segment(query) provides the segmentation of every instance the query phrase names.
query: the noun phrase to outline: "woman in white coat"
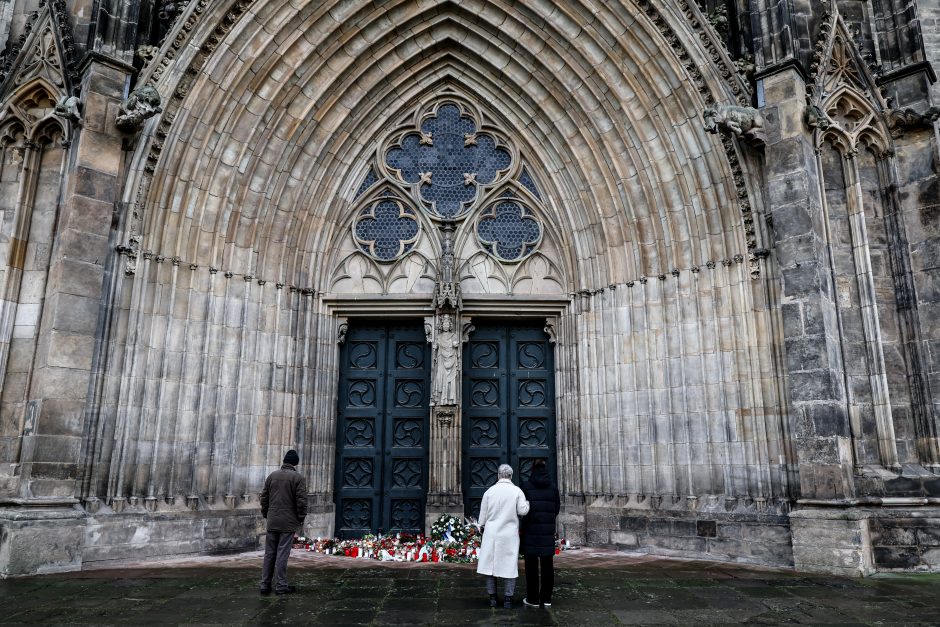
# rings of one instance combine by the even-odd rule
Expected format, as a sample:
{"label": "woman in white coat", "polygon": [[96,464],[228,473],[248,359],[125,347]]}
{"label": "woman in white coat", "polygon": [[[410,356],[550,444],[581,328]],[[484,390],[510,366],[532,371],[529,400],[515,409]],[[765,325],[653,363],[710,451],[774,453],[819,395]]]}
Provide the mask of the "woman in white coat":
{"label": "woman in white coat", "polygon": [[490,595],[490,607],[497,607],[496,589],[496,578],[504,578],[504,608],[511,608],[518,570],[519,548],[519,517],[528,514],[529,504],[520,488],[512,483],[513,468],[506,464],[501,464],[498,469],[498,481],[483,494],[478,523],[484,529],[479,556],[477,572],[487,576],[487,590]]}

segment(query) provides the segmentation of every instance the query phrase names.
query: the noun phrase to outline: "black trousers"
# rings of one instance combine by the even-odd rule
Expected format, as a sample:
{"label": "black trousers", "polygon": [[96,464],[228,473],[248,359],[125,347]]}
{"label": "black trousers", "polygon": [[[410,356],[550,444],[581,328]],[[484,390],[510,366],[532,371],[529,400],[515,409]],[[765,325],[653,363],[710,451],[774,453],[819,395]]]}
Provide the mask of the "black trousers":
{"label": "black trousers", "polygon": [[272,579],[275,580],[274,590],[283,592],[288,589],[287,564],[291,549],[294,536],[294,532],[280,532],[268,531],[266,537],[262,576],[260,586],[262,590],[269,590],[272,586]]}
{"label": "black trousers", "polygon": [[553,555],[543,556],[533,556],[525,555],[526,601],[536,604],[551,603],[554,582]]}

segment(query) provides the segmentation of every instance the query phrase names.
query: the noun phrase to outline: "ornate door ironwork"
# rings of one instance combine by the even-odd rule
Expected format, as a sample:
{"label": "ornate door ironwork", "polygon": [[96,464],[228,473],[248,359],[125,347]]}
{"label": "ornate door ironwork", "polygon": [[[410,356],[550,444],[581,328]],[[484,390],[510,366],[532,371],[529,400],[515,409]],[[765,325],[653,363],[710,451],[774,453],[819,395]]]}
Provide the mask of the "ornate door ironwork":
{"label": "ornate door ironwork", "polygon": [[430,351],[422,325],[351,325],[342,348],[338,401],[336,477],[336,529],[338,537],[347,538],[382,531],[423,532],[428,470],[427,441],[429,430],[429,391]]}
{"label": "ornate door ironwork", "polygon": [[555,476],[555,415],[553,350],[542,324],[479,324],[474,321],[476,327],[464,349],[463,394],[463,488],[467,515],[477,516],[483,493],[496,482],[499,463],[509,463],[515,471],[514,482],[518,484],[528,478],[535,459],[546,459],[550,472]]}

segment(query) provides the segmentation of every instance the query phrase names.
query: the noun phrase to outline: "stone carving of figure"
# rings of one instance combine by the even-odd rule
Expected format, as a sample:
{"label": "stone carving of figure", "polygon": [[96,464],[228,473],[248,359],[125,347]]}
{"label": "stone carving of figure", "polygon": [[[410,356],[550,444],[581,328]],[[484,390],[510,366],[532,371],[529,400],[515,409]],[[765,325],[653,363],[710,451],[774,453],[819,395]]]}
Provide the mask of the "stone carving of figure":
{"label": "stone carving of figure", "polygon": [[134,131],[140,128],[146,119],[162,112],[160,94],[152,85],[146,84],[131,93],[120,106],[119,114],[116,119],[116,126],[121,130],[127,132]]}
{"label": "stone carving of figure", "polygon": [[56,103],[54,111],[55,115],[68,120],[74,124],[78,124],[81,118],[80,107],[80,100],[75,96],[64,96]]}
{"label": "stone carving of figure", "polygon": [[751,107],[745,107],[734,105],[716,105],[703,110],[704,128],[708,133],[716,133],[729,134],[746,139],[759,139],[764,128],[764,121],[759,111]]}
{"label": "stone carving of figure", "polygon": [[458,374],[457,369],[460,343],[451,314],[443,314],[440,318],[439,326],[434,348],[434,363],[432,393],[431,397],[433,405],[457,405],[457,392]]}

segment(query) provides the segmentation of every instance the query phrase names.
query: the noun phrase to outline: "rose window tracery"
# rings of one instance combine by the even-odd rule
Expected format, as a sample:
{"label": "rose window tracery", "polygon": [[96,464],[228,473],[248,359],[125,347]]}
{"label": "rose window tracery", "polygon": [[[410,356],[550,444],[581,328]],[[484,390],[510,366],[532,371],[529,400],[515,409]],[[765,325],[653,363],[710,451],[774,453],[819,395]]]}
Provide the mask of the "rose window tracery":
{"label": "rose window tracery", "polygon": [[481,111],[458,96],[447,95],[434,102],[423,104],[410,120],[393,129],[377,147],[373,158],[351,196],[355,202],[352,235],[359,250],[381,264],[391,264],[416,249],[423,229],[433,234],[437,229],[424,229],[429,219],[454,224],[457,240],[468,236],[483,253],[505,263],[519,263],[536,251],[541,244],[544,230],[540,217],[543,197],[533,176],[503,132],[486,122]]}
{"label": "rose window tracery", "polygon": [[495,135],[480,131],[472,118],[462,113],[456,104],[447,103],[440,106],[435,113],[425,119],[418,130],[405,134],[398,145],[393,146],[386,154],[386,164],[406,183],[417,186],[420,199],[436,216],[448,218],[457,217],[467,212],[476,200],[480,186],[492,183],[513,163],[510,152],[499,144]]}

